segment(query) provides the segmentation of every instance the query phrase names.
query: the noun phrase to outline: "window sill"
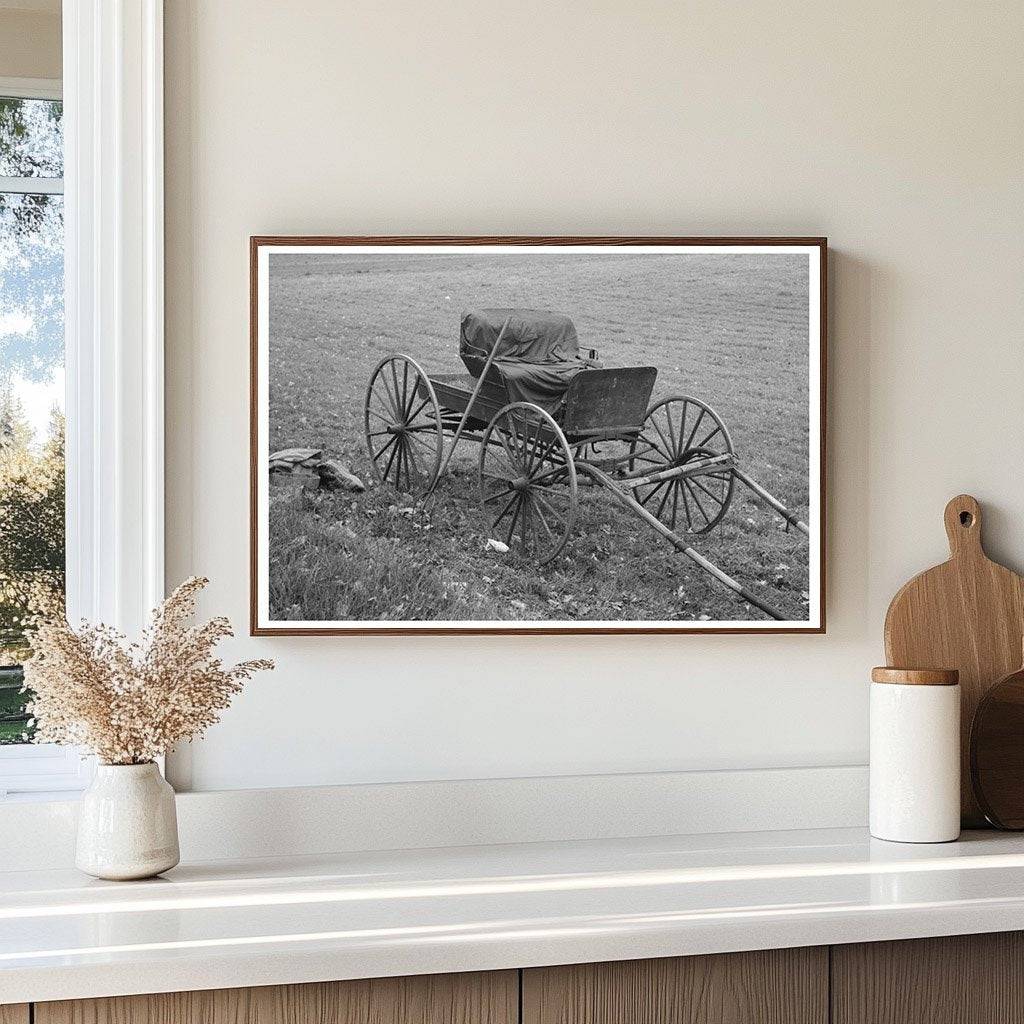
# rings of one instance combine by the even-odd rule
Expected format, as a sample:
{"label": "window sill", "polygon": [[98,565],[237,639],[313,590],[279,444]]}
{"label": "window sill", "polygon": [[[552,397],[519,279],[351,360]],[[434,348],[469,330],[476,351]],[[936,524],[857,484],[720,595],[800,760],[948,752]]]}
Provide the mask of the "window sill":
{"label": "window sill", "polygon": [[82,755],[77,749],[48,744],[16,744],[0,746],[0,804],[13,801],[68,800],[88,786],[93,774],[94,758]]}

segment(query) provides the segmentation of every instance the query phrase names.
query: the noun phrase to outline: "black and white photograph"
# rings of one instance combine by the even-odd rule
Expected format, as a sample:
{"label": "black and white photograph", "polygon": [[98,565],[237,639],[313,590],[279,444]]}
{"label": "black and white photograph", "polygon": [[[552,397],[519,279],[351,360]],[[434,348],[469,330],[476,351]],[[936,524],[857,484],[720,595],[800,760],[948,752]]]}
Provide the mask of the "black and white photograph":
{"label": "black and white photograph", "polygon": [[346,239],[252,238],[252,630],[255,634],[375,632],[823,631],[824,240],[466,239]]}

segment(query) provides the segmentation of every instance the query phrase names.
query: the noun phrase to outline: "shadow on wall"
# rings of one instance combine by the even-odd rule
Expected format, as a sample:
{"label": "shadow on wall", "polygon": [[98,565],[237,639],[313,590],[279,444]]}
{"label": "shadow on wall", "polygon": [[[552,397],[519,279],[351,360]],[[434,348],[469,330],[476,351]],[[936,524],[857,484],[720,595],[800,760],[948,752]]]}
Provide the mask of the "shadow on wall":
{"label": "shadow on wall", "polygon": [[881,633],[881,624],[868,622],[870,602],[869,529],[871,495],[869,481],[869,452],[872,433],[871,384],[872,356],[875,344],[872,307],[889,306],[883,297],[887,284],[878,269],[839,250],[830,249],[828,264],[828,362],[826,495],[827,511],[826,603],[829,610],[829,633],[834,633],[833,624],[841,622],[844,633],[852,637]]}

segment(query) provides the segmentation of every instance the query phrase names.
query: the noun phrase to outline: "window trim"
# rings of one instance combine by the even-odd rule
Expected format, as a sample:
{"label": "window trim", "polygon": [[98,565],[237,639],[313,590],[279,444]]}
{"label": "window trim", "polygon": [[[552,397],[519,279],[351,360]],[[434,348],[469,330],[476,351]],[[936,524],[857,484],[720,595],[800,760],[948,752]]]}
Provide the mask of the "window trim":
{"label": "window trim", "polygon": [[48,744],[0,745],[0,802],[12,795],[33,794],[38,797],[51,796],[55,798],[84,789],[92,779],[95,765],[94,758],[85,756],[76,748]]}
{"label": "window trim", "polygon": [[[49,102],[57,102],[62,101],[61,80],[14,78],[0,77],[0,96],[12,98],[41,100]],[[27,195],[64,195],[64,177],[54,177],[10,176],[0,175],[0,193]],[[0,770],[0,783],[7,773]],[[3,757],[4,762],[10,758]]]}
{"label": "window trim", "polygon": [[164,592],[163,225],[163,1],[143,0],[130,4],[81,0],[63,0],[65,154],[67,457],[68,616],[104,622],[137,636]]}
{"label": "window trim", "polygon": [[[63,0],[63,80],[0,78],[4,95],[63,100],[65,144],[65,223],[66,529],[68,618],[105,622],[135,636],[164,594],[163,143],[163,0],[139,0],[135,4]],[[87,786],[94,767],[75,750],[48,745],[7,746],[0,754],[0,800],[11,794],[57,795]]]}
{"label": "window trim", "polygon": [[62,100],[63,96],[62,79],[10,77],[0,76],[0,95],[7,97],[27,99],[56,100]]}
{"label": "window trim", "polygon": [[[14,78],[0,76],[0,97],[58,102],[63,100],[61,80],[52,79]],[[0,192],[20,194],[64,194],[64,179],[58,177],[0,176]]]}
{"label": "window trim", "polygon": [[[0,192],[11,194],[34,195],[63,195],[64,185],[62,178],[44,177],[10,177],[0,175]],[[4,95],[0,90],[0,96]]]}

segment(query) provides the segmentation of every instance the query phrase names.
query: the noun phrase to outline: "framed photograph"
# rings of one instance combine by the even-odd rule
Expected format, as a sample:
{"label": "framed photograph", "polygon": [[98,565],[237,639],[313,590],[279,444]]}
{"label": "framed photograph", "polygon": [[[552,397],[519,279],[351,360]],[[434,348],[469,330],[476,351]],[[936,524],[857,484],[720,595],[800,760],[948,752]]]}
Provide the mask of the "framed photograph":
{"label": "framed photograph", "polygon": [[391,633],[824,632],[826,247],[824,238],[252,237],[251,244],[251,628],[253,635]]}

